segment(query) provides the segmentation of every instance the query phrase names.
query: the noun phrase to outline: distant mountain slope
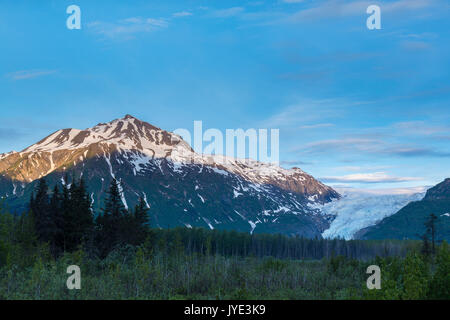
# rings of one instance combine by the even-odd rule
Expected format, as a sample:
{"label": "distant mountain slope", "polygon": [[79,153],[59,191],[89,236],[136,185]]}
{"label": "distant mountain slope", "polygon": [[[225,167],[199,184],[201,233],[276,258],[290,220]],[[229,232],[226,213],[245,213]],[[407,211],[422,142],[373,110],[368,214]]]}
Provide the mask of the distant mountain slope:
{"label": "distant mountain slope", "polygon": [[357,233],[356,237],[363,239],[419,239],[421,235],[425,233],[424,223],[432,212],[438,217],[437,226],[437,238],[440,239],[450,240],[450,179],[448,179],[428,190],[422,201],[415,201],[410,203],[393,215],[384,219],[379,223],[373,226],[363,229]]}
{"label": "distant mountain slope", "polygon": [[339,193],[297,168],[289,170],[273,165],[245,159],[226,158],[225,162],[218,156],[196,154],[189,145],[178,136],[128,115],[121,119],[99,124],[86,130],[70,129],[59,130],[24,150],[0,155],[0,196],[5,198],[10,207],[19,211],[24,209],[38,178],[45,177],[50,184],[70,184],[72,179],[83,177],[91,194],[92,206],[97,211],[101,207],[111,180],[115,178],[119,181],[123,204],[128,207],[133,207],[141,196],[146,200],[153,225],[162,228],[180,226],[202,226],[212,229],[233,229],[241,231],[295,234],[311,237],[319,236],[329,225],[332,216],[324,215],[312,206],[326,203],[339,197]]}

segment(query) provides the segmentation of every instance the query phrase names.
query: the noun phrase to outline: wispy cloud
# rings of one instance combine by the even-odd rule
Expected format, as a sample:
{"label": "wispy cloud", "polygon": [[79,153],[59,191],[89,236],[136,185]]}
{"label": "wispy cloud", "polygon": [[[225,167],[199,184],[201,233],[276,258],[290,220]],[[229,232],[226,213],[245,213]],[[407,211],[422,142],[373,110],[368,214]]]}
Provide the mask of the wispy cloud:
{"label": "wispy cloud", "polygon": [[376,172],[372,173],[359,173],[341,176],[336,176],[324,177],[319,180],[326,182],[351,183],[394,183],[414,181],[419,181],[424,179],[417,177],[401,177],[391,176],[385,172]]}
{"label": "wispy cloud", "polygon": [[307,153],[316,154],[336,152],[342,152],[346,153],[355,152],[370,152],[372,153],[378,151],[383,144],[381,140],[366,138],[343,138],[341,139],[331,139],[318,141],[310,143],[303,147],[298,148],[298,152],[299,151]]}
{"label": "wispy cloud", "polygon": [[162,18],[151,18],[132,17],[124,19],[114,22],[109,22],[97,21],[89,23],[88,26],[92,31],[96,33],[104,36],[108,38],[114,38],[121,37],[128,38],[132,37],[136,34],[141,33],[146,33],[161,29],[168,27],[168,19]]}
{"label": "wispy cloud", "polygon": [[400,195],[411,194],[424,193],[430,186],[409,187],[397,188],[376,188],[372,189],[364,188],[355,188],[346,186],[340,187],[334,186],[334,189],[340,193],[363,193],[377,195]]}
{"label": "wispy cloud", "polygon": [[428,148],[413,147],[403,146],[396,146],[381,150],[378,152],[383,154],[404,157],[436,157],[443,158],[450,157],[450,152],[445,152]]}
{"label": "wispy cloud", "polygon": [[438,1],[430,0],[401,0],[389,2],[385,1],[357,1],[329,0],[330,1],[325,1],[316,6],[301,10],[291,15],[286,19],[290,22],[301,22],[305,21],[327,19],[335,17],[344,17],[364,14],[369,5],[377,4],[381,6],[383,13],[392,13],[401,11],[418,10],[433,6]]}
{"label": "wispy cloud", "polygon": [[446,133],[450,133],[450,126],[434,125],[429,124],[424,121],[406,121],[404,122],[398,122],[393,125],[394,128],[398,130],[402,133],[408,134],[423,135],[429,135]]}
{"label": "wispy cloud", "polygon": [[429,43],[422,41],[403,41],[401,44],[402,47],[407,50],[412,51],[416,51],[425,50],[431,48],[431,46]]}
{"label": "wispy cloud", "polygon": [[187,11],[180,11],[182,12],[177,12],[173,14],[173,17],[177,18],[182,17],[192,16],[193,14],[191,12]]}
{"label": "wispy cloud", "polygon": [[281,128],[286,127],[293,127],[298,128],[300,124],[308,125],[305,123],[316,121],[325,121],[329,118],[338,117],[342,115],[344,109],[358,104],[358,102],[348,102],[338,99],[334,99],[300,99],[297,103],[289,105],[276,114],[272,116],[263,123],[264,126]]}
{"label": "wispy cloud", "polygon": [[14,72],[6,75],[7,77],[13,80],[25,80],[40,77],[49,75],[53,74],[57,72],[56,70],[23,70],[21,71]]}
{"label": "wispy cloud", "polygon": [[358,172],[365,171],[370,171],[381,170],[385,169],[392,168],[392,166],[339,166],[341,167],[336,167],[335,170],[344,171]]}
{"label": "wispy cloud", "polygon": [[298,160],[288,161],[290,160],[286,160],[279,163],[282,165],[288,166],[305,165],[309,165],[314,164],[311,162],[307,162]]}
{"label": "wispy cloud", "polygon": [[237,16],[245,11],[245,8],[243,7],[231,7],[231,8],[215,10],[209,14],[213,17],[220,18],[225,18]]}
{"label": "wispy cloud", "polygon": [[333,139],[318,141],[311,143],[293,150],[305,154],[348,154],[366,154],[390,156],[403,157],[450,157],[450,153],[449,152],[437,150],[430,147],[420,147],[406,144],[385,142],[381,139],[370,138],[370,136],[366,138],[361,137]]}
{"label": "wispy cloud", "polygon": [[298,127],[301,129],[316,129],[321,128],[332,127],[335,125],[331,123],[320,123],[318,124],[309,125],[305,125]]}

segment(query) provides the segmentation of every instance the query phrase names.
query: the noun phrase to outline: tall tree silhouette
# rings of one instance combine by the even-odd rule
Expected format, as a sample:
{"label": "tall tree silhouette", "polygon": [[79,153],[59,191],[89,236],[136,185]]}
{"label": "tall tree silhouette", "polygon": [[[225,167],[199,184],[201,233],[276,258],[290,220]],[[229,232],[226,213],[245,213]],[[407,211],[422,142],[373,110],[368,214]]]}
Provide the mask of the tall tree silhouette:
{"label": "tall tree silhouette", "polygon": [[148,235],[149,222],[148,211],[147,205],[144,199],[140,196],[138,204],[135,207],[133,214],[130,217],[131,223],[133,230],[132,229],[133,235],[133,239],[132,244],[137,245],[142,244],[146,239]]}
{"label": "tall tree silhouette", "polygon": [[32,196],[30,203],[30,207],[32,211],[36,234],[38,239],[43,242],[49,242],[52,248],[56,247],[55,246],[57,230],[56,222],[55,222],[50,205],[50,201],[48,193],[48,186],[45,179],[40,179],[37,186],[35,196]]}
{"label": "tall tree silhouette", "polygon": [[61,211],[63,211],[64,219],[64,247],[66,251],[72,251],[77,249],[81,245],[86,242],[91,235],[93,230],[93,215],[91,209],[91,204],[89,199],[89,195],[86,189],[84,179],[78,182],[74,180],[70,186],[70,189],[63,185],[63,190],[61,198]]}
{"label": "tall tree silhouette", "polygon": [[435,244],[436,232],[436,223],[437,217],[436,215],[432,213],[426,221],[425,224],[426,230],[426,234],[430,236],[431,238],[431,251],[434,255],[436,252]]}
{"label": "tall tree silhouette", "polygon": [[52,244],[53,247],[51,249],[55,256],[60,254],[64,249],[64,217],[61,210],[61,196],[57,185],[54,186],[53,192],[50,199],[49,208],[51,219],[53,220],[55,227]]}
{"label": "tall tree silhouette", "polygon": [[105,200],[104,207],[101,214],[97,218],[97,240],[98,246],[102,255],[105,256],[117,245],[124,242],[128,235],[126,234],[128,222],[128,212],[123,205],[118,183],[116,179],[113,179],[110,185],[110,187]]}

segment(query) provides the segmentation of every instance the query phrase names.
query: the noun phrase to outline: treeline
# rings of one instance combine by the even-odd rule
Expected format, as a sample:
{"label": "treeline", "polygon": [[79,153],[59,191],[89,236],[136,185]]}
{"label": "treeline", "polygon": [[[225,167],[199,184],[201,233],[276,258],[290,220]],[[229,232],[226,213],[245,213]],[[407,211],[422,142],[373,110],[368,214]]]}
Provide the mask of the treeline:
{"label": "treeline", "polygon": [[138,203],[133,210],[126,210],[122,202],[118,182],[113,178],[103,207],[96,219],[91,206],[91,200],[83,179],[77,180],[73,179],[71,184],[63,184],[61,191],[56,184],[51,193],[45,179],[40,179],[35,191],[32,195],[30,201],[29,211],[20,217],[18,223],[20,229],[26,226],[31,226],[38,241],[48,244],[52,255],[57,258],[64,252],[73,252],[81,247],[91,254],[105,257],[115,247],[122,244],[139,245],[145,240],[148,234],[148,211],[144,199],[140,198]]}
{"label": "treeline", "polygon": [[201,228],[190,229],[179,227],[172,229],[151,230],[149,234],[149,241],[158,247],[160,251],[170,252],[181,251],[187,254],[198,253],[208,255],[265,257],[269,256],[281,259],[302,259],[317,260],[339,256],[363,260],[371,259],[377,256],[385,257],[390,256],[404,256],[413,249],[419,249],[421,245],[420,241],[377,240],[312,239],[300,237],[290,237],[278,234],[251,234],[234,231],[212,230]]}
{"label": "treeline", "polygon": [[83,180],[74,180],[69,184],[63,184],[62,187],[54,186],[51,193],[45,178],[40,180],[30,200],[30,211],[20,216],[12,216],[12,222],[15,236],[14,243],[31,243],[35,241],[48,246],[50,254],[56,258],[67,252],[83,249],[89,256],[103,259],[115,248],[125,245],[137,246],[145,243],[149,247],[154,247],[170,255],[174,251],[186,254],[198,253],[208,255],[265,257],[269,256],[282,259],[319,259],[337,256],[366,260],[379,256],[403,256],[412,249],[420,245],[418,241],[374,240],[315,239],[269,234],[252,234],[233,231],[211,230],[200,228],[189,229],[182,227],[171,229],[158,229],[150,228],[147,205],[142,197],[133,210],[127,210],[122,203],[118,182],[113,178],[103,207],[96,217],[91,207],[92,202]]}
{"label": "treeline", "polygon": [[[90,207],[90,198],[82,180],[59,188],[49,188],[45,180],[41,180],[30,201],[30,210],[21,216],[10,214],[0,206],[0,299],[366,299],[450,299],[450,249],[446,242],[433,245],[432,226],[430,222],[430,245],[417,241],[341,240],[310,239],[278,235],[254,234],[194,228],[157,229],[149,227],[146,204],[143,200],[130,211],[123,207],[117,182],[113,181],[101,211],[96,218]],[[67,265],[79,265],[82,271],[82,290],[67,290]],[[382,290],[368,290],[366,268],[373,264],[381,266]]]}

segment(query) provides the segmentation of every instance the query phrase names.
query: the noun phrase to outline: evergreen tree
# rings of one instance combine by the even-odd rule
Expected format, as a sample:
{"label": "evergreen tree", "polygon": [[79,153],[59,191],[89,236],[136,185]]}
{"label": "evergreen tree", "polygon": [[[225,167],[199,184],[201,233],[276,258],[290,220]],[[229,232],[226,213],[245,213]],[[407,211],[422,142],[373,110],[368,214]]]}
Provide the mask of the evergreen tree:
{"label": "evergreen tree", "polygon": [[31,209],[34,216],[35,228],[38,239],[42,242],[47,242],[50,244],[51,248],[55,248],[56,239],[57,231],[57,227],[53,216],[52,215],[52,211],[50,206],[50,202],[48,194],[48,186],[45,179],[40,179],[37,186],[36,191],[35,197],[33,197],[30,203]]}
{"label": "evergreen tree", "polygon": [[444,299],[448,300],[450,297],[450,248],[445,239],[440,246],[437,253],[436,258],[436,271],[430,284],[429,293],[429,297],[433,299]]}
{"label": "evergreen tree", "polygon": [[148,234],[149,223],[148,210],[147,205],[144,199],[141,196],[138,203],[135,207],[134,212],[132,217],[133,219],[133,232],[135,235],[134,244],[136,245],[141,244],[145,241]]}
{"label": "evergreen tree", "polygon": [[67,185],[68,181],[68,178],[66,174],[62,188],[62,191],[60,199],[60,205],[61,213],[63,217],[63,250],[66,251],[69,246],[70,248],[70,239],[69,234],[71,229],[73,229],[73,220],[71,214],[71,207],[72,205],[70,197],[70,191]]}
{"label": "evergreen tree", "polygon": [[64,217],[61,211],[61,196],[57,185],[55,185],[52,195],[50,199],[50,207],[49,207],[51,218],[53,219],[55,226],[55,230],[54,239],[52,243],[52,247],[51,248],[52,252],[55,256],[60,254],[64,249]]}
{"label": "evergreen tree", "polygon": [[124,240],[129,236],[128,232],[129,227],[128,212],[123,205],[118,183],[115,178],[113,179],[110,186],[104,206],[102,209],[102,213],[98,216],[96,221],[97,225],[97,242],[102,256],[106,256],[113,248],[126,241]]}
{"label": "evergreen tree", "polygon": [[426,256],[429,256],[431,251],[429,241],[428,235],[427,233],[421,236],[422,240],[422,254]]}
{"label": "evergreen tree", "polygon": [[55,256],[65,251],[72,252],[92,237],[94,223],[90,200],[83,179],[78,183],[74,180],[69,187],[67,187],[67,176],[61,192],[56,184],[50,197],[48,194],[48,185],[44,179],[40,180],[37,187],[30,200],[30,207],[33,217],[37,237],[39,241],[49,243],[51,252]]}
{"label": "evergreen tree", "polygon": [[435,223],[437,219],[437,217],[436,215],[432,213],[429,217],[425,223],[426,229],[427,234],[431,237],[432,246],[431,247],[431,251],[434,255],[436,252],[435,245],[436,227]]}
{"label": "evergreen tree", "polygon": [[66,186],[63,190],[61,205],[62,209],[64,213],[64,250],[68,252],[72,252],[77,248],[80,243],[79,238],[80,240],[79,228],[78,224],[79,224],[76,207],[77,206],[76,201],[74,196],[77,192],[76,189],[78,188],[76,181],[72,181],[72,182],[68,188],[66,179]]}
{"label": "evergreen tree", "polygon": [[94,226],[91,204],[88,193],[86,189],[85,183],[83,179],[81,179],[78,184],[74,182],[71,188],[70,193],[70,202],[71,204],[70,209],[72,212],[70,216],[74,219],[75,225],[71,232],[73,241],[72,246],[73,250],[81,244],[86,242],[90,236],[93,230],[93,224]]}

